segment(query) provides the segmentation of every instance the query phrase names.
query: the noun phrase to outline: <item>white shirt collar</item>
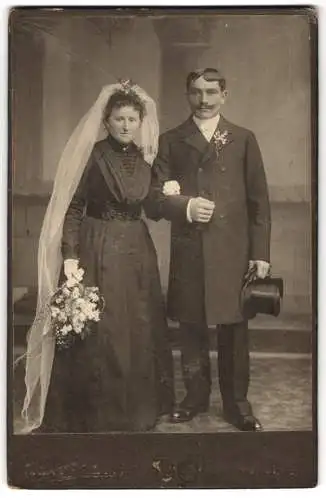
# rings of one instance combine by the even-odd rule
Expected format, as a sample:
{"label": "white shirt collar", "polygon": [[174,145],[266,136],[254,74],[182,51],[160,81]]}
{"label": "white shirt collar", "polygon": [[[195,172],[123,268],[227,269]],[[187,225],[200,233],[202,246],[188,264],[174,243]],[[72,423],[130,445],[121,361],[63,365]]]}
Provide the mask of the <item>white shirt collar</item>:
{"label": "white shirt collar", "polygon": [[217,114],[217,115],[211,118],[207,119],[201,119],[193,115],[193,119],[196,125],[201,129],[212,129],[214,126],[214,130],[215,130],[219,122],[220,118],[220,114]]}
{"label": "white shirt collar", "polygon": [[220,113],[212,118],[206,119],[200,119],[194,115],[193,116],[193,120],[194,122],[197,126],[208,142],[210,141],[218,125],[220,118]]}

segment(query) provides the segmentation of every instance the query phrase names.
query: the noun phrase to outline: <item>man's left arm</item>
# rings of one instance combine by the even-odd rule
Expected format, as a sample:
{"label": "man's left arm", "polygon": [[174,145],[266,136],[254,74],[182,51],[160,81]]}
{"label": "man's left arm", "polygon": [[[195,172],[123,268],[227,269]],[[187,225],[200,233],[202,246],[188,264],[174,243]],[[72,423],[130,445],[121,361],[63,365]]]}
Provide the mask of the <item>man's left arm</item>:
{"label": "man's left arm", "polygon": [[271,216],[267,182],[261,152],[254,134],[250,133],[247,139],[246,150],[246,176],[247,198],[249,222],[249,232],[250,250],[249,257],[251,261],[270,263]]}

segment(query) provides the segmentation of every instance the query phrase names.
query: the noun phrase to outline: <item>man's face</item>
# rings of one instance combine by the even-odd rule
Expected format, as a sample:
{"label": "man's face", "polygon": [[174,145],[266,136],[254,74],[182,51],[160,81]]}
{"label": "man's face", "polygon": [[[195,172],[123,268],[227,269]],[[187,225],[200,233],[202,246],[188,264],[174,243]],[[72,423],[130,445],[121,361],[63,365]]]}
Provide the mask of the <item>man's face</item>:
{"label": "man's face", "polygon": [[188,91],[188,101],[192,111],[195,116],[201,119],[208,119],[217,115],[222,104],[224,104],[226,96],[226,90],[222,91],[218,81],[206,81],[202,75],[192,83]]}

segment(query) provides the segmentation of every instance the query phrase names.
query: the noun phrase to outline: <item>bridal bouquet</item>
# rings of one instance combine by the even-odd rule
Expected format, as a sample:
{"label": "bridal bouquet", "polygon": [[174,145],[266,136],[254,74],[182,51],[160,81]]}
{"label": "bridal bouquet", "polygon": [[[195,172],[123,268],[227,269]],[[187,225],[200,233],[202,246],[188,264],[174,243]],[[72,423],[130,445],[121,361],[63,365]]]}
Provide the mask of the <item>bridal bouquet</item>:
{"label": "bridal bouquet", "polygon": [[84,273],[83,269],[79,269],[76,274],[61,285],[53,295],[50,302],[51,324],[55,338],[57,347],[61,349],[71,347],[77,338],[83,339],[90,333],[92,324],[99,322],[101,313],[104,308],[104,298],[100,295],[98,287],[87,287],[83,285],[82,281]]}

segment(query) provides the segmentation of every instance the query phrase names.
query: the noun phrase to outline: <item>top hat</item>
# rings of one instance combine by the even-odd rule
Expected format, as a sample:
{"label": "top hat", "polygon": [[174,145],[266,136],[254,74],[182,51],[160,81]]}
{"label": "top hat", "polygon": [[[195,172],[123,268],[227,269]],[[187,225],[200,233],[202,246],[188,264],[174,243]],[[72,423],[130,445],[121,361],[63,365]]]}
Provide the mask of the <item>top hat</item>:
{"label": "top hat", "polygon": [[268,276],[263,279],[257,277],[257,270],[255,266],[248,271],[244,278],[241,294],[241,306],[243,315],[247,319],[253,319],[258,314],[263,314],[272,315],[276,317],[279,315],[281,307],[281,300],[283,297],[283,279],[275,277]]}

